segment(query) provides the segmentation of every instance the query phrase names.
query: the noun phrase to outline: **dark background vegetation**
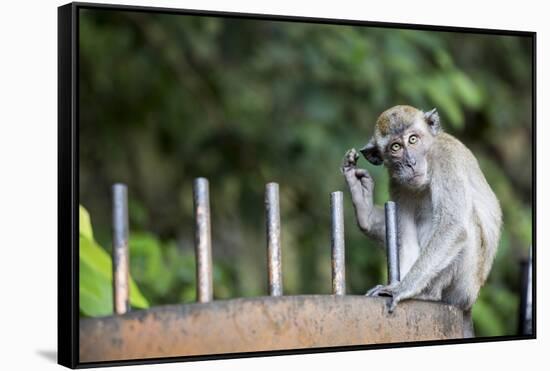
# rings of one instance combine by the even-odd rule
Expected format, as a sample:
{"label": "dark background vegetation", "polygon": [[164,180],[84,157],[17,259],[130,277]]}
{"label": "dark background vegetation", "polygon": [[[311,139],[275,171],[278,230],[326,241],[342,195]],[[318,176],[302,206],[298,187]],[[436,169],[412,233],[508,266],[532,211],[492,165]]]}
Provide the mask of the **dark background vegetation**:
{"label": "dark background vegetation", "polygon": [[[503,335],[516,333],[520,285],[519,260],[526,256],[532,240],[531,39],[520,37],[330,25],[95,10],[83,10],[80,20],[80,203],[90,212],[97,248],[110,252],[110,186],[116,182],[128,183],[131,227],[131,274],[147,303],[134,304],[139,306],[194,302],[194,277],[192,180],[200,175],[210,180],[213,237],[214,295],[216,299],[265,295],[267,291],[263,195],[265,183],[273,181],[280,183],[283,243],[284,294],[330,294],[329,193],[336,190],[345,191],[347,293],[364,294],[368,288],[386,281],[385,252],[361,234],[355,224],[351,202],[339,166],[346,149],[363,145],[371,135],[378,113],[396,104],[410,104],[426,111],[437,106],[445,129],[463,141],[475,154],[504,211],[503,233],[494,268],[473,310],[478,335]],[[81,315],[106,315],[110,310],[109,285],[102,287],[81,271],[81,290],[86,289],[92,304],[107,300],[102,307],[81,302]],[[386,170],[368,165],[362,158],[359,165],[367,167],[376,180],[376,200],[380,205],[388,199]],[[90,267],[99,271],[98,265],[91,253]]]}

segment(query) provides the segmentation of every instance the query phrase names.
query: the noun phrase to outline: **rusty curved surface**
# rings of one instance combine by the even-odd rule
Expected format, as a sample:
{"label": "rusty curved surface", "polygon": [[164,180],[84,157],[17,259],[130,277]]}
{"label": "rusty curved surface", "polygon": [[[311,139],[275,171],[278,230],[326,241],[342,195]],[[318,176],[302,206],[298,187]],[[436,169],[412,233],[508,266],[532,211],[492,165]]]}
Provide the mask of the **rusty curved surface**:
{"label": "rusty curved surface", "polygon": [[462,312],[454,307],[435,302],[412,301],[400,303],[392,315],[387,312],[385,304],[387,299],[358,296],[306,295],[299,296],[265,297],[245,298],[179,305],[160,306],[147,310],[134,311],[123,315],[91,319],[81,319],[80,324],[80,362],[88,362],[180,356],[309,348],[462,338]]}

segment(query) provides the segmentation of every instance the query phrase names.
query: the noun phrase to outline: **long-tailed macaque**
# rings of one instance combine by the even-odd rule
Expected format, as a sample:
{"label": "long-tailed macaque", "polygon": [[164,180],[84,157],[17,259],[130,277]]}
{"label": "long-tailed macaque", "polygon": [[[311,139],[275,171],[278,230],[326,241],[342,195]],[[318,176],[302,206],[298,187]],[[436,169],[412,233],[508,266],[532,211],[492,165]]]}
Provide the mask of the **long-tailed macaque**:
{"label": "long-tailed macaque", "polygon": [[[370,296],[391,296],[388,310],[393,311],[399,302],[408,299],[441,301],[458,307],[464,311],[464,337],[474,337],[471,309],[490,271],[499,242],[502,216],[498,200],[486,180],[473,154],[456,138],[442,131],[438,114],[435,109],[425,113],[411,106],[395,106],[382,113],[377,120],[373,137],[360,151],[369,162],[375,165],[384,164],[390,174],[390,196],[398,205],[400,283],[388,285],[379,285],[366,292]],[[367,170],[357,168],[356,164],[359,156],[354,148],[345,154],[342,170],[350,190],[359,228],[368,236],[383,243],[385,239],[384,211],[373,203],[374,182]]]}

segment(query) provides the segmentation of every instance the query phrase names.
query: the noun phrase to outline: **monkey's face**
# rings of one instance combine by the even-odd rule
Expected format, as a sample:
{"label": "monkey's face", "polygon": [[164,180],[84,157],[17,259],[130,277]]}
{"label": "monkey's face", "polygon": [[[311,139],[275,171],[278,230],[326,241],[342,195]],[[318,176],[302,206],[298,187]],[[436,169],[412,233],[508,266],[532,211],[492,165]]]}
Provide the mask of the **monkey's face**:
{"label": "monkey's face", "polygon": [[429,183],[429,170],[428,153],[435,137],[440,132],[439,117],[435,109],[426,113],[409,106],[395,106],[382,113],[376,122],[375,134],[368,143],[360,150],[368,161],[375,165],[385,164],[393,180],[402,185],[414,189],[420,189]]}
{"label": "monkey's face", "polygon": [[391,177],[398,183],[409,188],[418,189],[424,187],[428,182],[428,166],[427,155],[429,147],[433,138],[431,134],[414,125],[406,130],[400,135],[393,136],[389,139],[384,151],[384,164],[388,169]]}

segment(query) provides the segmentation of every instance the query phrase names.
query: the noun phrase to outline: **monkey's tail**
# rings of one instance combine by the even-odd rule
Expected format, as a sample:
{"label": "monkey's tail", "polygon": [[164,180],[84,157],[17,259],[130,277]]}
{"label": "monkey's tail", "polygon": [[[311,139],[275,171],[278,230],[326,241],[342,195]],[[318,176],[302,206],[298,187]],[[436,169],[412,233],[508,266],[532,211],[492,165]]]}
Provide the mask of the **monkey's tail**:
{"label": "monkey's tail", "polygon": [[463,337],[466,338],[474,338],[475,336],[472,315],[472,310],[471,308],[463,311]]}

